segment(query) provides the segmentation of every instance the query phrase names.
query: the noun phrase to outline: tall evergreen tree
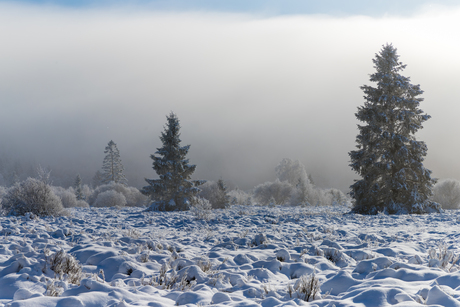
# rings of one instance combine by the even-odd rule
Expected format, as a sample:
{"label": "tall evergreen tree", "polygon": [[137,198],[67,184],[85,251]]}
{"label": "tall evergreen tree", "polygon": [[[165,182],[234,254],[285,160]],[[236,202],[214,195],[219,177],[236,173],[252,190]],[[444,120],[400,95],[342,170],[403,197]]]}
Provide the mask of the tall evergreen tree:
{"label": "tall evergreen tree", "polygon": [[390,213],[422,213],[439,210],[439,205],[429,201],[432,187],[435,182],[431,177],[431,171],[425,168],[422,163],[427,152],[427,145],[421,141],[417,141],[414,135],[430,117],[418,107],[423,98],[418,97],[423,93],[419,85],[412,85],[409,78],[399,74],[407,66],[399,62],[398,50],[390,44],[386,44],[373,60],[376,72],[370,75],[370,81],[376,83],[376,87],[365,85],[361,87],[365,95],[365,101],[364,106],[359,106],[356,115],[357,119],[366,124],[358,125],[359,133],[356,139],[358,149],[349,153],[351,160],[350,166],[363,178],[351,186],[351,195],[355,201],[353,212],[367,214],[375,214],[380,211]]}
{"label": "tall evergreen tree", "polygon": [[180,127],[178,117],[172,112],[167,118],[167,123],[164,132],[162,132],[160,138],[163,145],[161,148],[157,148],[157,156],[151,155],[153,162],[153,168],[159,176],[159,179],[145,179],[149,185],[142,188],[141,192],[156,201],[152,206],[161,211],[187,210],[193,199],[201,190],[197,187],[205,182],[198,180],[190,180],[192,173],[196,170],[196,165],[190,165],[186,156],[191,145],[180,147]]}
{"label": "tall evergreen tree", "polygon": [[106,155],[103,161],[102,174],[102,183],[107,184],[113,181],[116,183],[127,184],[127,180],[123,173],[124,169],[121,160],[120,156],[119,151],[116,144],[111,140],[106,147],[104,152]]}

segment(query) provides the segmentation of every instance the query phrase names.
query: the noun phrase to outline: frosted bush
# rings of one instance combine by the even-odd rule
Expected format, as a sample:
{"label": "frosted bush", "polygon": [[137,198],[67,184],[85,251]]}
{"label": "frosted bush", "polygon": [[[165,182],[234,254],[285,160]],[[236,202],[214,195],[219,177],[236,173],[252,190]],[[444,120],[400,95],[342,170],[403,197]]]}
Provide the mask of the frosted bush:
{"label": "frosted bush", "polygon": [[57,282],[54,280],[48,280],[47,284],[46,289],[45,295],[48,296],[55,297],[59,297],[64,291],[63,287],[59,286]]}
{"label": "frosted bush", "polygon": [[207,199],[212,205],[214,203],[217,196],[217,189],[218,191],[217,183],[213,181],[208,181],[201,185],[200,188],[201,192],[197,195],[201,198]]}
{"label": "frosted bush", "polygon": [[347,203],[349,199],[347,197],[343,192],[337,189],[330,189],[324,190],[316,187],[310,184],[299,184],[293,191],[291,198],[288,204],[292,206],[303,205],[318,205],[322,206],[341,205]]}
{"label": "frosted bush", "polygon": [[244,205],[248,202],[247,201],[249,197],[250,199],[251,195],[237,188],[237,189],[229,191],[228,194],[230,198],[230,203],[233,205]]}
{"label": "frosted bush", "polygon": [[330,189],[324,190],[325,194],[328,199],[328,202],[332,205],[336,205],[334,204],[341,205],[342,205],[348,202],[349,200],[345,193],[337,189],[332,189],[334,188]]}
{"label": "frosted bush", "polygon": [[268,207],[273,208],[276,206],[276,199],[275,201],[274,197],[271,197],[268,204]]}
{"label": "frosted bush", "polygon": [[206,199],[198,197],[190,207],[190,212],[194,215],[196,219],[203,220],[207,220],[211,219],[211,215],[212,206],[210,202]]}
{"label": "frosted bush", "polygon": [[89,208],[89,204],[84,200],[77,200],[76,205],[75,207],[88,208]]}
{"label": "frosted bush", "polygon": [[265,205],[274,204],[270,199],[273,198],[277,205],[289,205],[293,206],[304,205],[317,205],[328,206],[336,204],[343,204],[348,200],[344,193],[336,189],[323,190],[314,186],[311,181],[306,171],[306,167],[300,161],[284,158],[276,168],[276,172],[277,178],[275,182],[267,182],[254,188],[254,197],[260,204]]}
{"label": "frosted bush", "polygon": [[78,200],[74,192],[74,188],[71,187],[67,189],[65,189],[61,187],[52,187],[53,191],[61,200],[62,204],[64,208],[79,207],[89,207],[88,203],[86,201],[82,200]]}
{"label": "frosted bush", "polygon": [[449,272],[451,271],[454,266],[458,263],[460,256],[453,253],[453,251],[448,249],[447,245],[443,244],[438,245],[438,253],[435,248],[431,248],[428,252],[429,257],[429,261],[428,266],[431,267],[439,267]]}
{"label": "frosted bush", "polygon": [[[119,193],[123,195],[125,199],[125,206],[141,206],[146,205],[147,197],[140,193],[139,190],[133,187],[128,187],[122,184],[118,183],[111,182],[111,183],[98,186],[93,192],[90,197],[87,198],[89,205],[93,206],[97,199],[99,194],[109,191],[114,191]],[[85,193],[85,191],[82,192]]]}
{"label": "frosted bush", "polygon": [[67,214],[63,207],[60,198],[53,192],[51,187],[42,181],[32,178],[28,178],[28,179],[20,183],[15,184],[12,188],[10,188],[2,200],[2,210],[5,215],[25,215],[28,211],[39,216],[57,216]]}
{"label": "frosted bush", "polygon": [[38,180],[43,182],[46,184],[50,185],[52,184],[51,175],[51,170],[43,168],[41,165],[38,165],[37,170],[37,178]]}
{"label": "frosted bush", "polygon": [[77,199],[75,195],[71,190],[67,190],[61,187],[52,187],[53,191],[61,200],[62,204],[64,208],[76,207],[77,205]]}
{"label": "frosted bush", "polygon": [[268,182],[259,185],[255,187],[254,192],[254,197],[257,202],[262,205],[269,205],[271,198],[275,199],[277,205],[284,205],[291,197],[293,191],[293,187],[289,182],[285,181],[281,182],[278,178],[275,182]]}
{"label": "frosted bush", "polygon": [[[94,191],[91,187],[86,184],[85,184],[81,186],[81,192],[84,200],[89,200]],[[67,190],[75,194],[76,194],[76,192],[75,187],[69,187]]]}
{"label": "frosted bush", "polygon": [[79,262],[71,255],[67,254],[64,250],[60,250],[49,257],[48,261],[51,270],[53,270],[56,275],[60,279],[66,279],[70,283],[77,285],[80,285],[80,282],[83,275],[81,266]]}
{"label": "frosted bush", "polygon": [[205,182],[204,184],[200,186],[201,192],[197,195],[200,197],[208,200],[211,204],[213,209],[222,209],[227,208],[230,204],[230,197],[226,191],[226,187],[222,180],[217,181],[219,182],[209,181]]}
{"label": "frosted bush", "polygon": [[292,160],[288,158],[284,158],[275,169],[277,177],[280,181],[285,181],[289,182],[292,186],[296,186],[300,182],[305,182],[311,184],[306,171],[306,167],[298,160]]}
{"label": "frosted bush", "polygon": [[460,181],[453,179],[446,179],[436,183],[433,189],[433,201],[440,204],[443,209],[460,209]]}
{"label": "frosted bush", "polygon": [[97,207],[122,207],[126,206],[127,202],[125,196],[122,194],[114,190],[110,190],[103,192],[98,194],[98,195],[92,206]]}
{"label": "frosted bush", "polygon": [[314,188],[312,185],[304,183],[300,183],[294,188],[289,201],[289,205],[293,206],[304,205],[315,205],[320,204],[323,200],[323,194],[321,190]]}
{"label": "frosted bush", "polygon": [[88,200],[92,193],[93,193],[93,189],[92,191],[91,187],[86,184],[85,184],[83,185],[82,186],[81,191],[85,200]]}

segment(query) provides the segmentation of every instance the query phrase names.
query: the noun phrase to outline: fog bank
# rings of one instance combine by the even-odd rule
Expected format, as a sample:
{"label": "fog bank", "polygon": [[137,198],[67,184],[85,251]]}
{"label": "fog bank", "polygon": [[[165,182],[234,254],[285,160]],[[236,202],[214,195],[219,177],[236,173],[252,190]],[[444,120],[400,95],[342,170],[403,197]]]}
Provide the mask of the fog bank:
{"label": "fog bank", "polygon": [[460,9],[426,8],[414,16],[373,18],[360,16],[338,17],[306,15],[265,18],[253,15],[204,12],[188,13],[170,13],[119,8],[78,10],[0,4],[0,67],[0,92],[2,111],[0,115],[0,150],[51,168],[59,168],[75,176],[78,172],[88,184],[97,169],[101,169],[105,145],[111,140],[117,143],[130,185],[141,187],[144,177],[155,178],[150,157],[160,145],[159,136],[170,112],[174,111],[181,120],[183,145],[191,143],[190,162],[198,165],[194,178],[213,180],[221,178],[245,189],[274,178],[274,169],[284,156],[303,162],[318,185],[346,190],[355,176],[348,165],[348,152],[354,149],[357,131],[354,113],[363,100],[359,86],[371,83],[367,80],[373,71],[372,59],[384,43],[392,42],[398,49],[402,61],[408,65],[404,74],[425,91],[422,109],[433,116],[418,135],[429,147],[426,165],[436,177],[460,179],[460,166],[456,158],[460,145],[456,141],[459,87],[457,77],[460,66],[457,33],[460,21]]}

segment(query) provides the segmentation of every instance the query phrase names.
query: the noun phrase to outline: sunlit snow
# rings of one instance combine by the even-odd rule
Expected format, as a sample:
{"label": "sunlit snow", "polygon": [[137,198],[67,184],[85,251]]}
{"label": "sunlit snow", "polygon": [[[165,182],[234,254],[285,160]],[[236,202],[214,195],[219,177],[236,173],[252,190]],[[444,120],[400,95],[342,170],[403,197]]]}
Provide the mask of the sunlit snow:
{"label": "sunlit snow", "polygon": [[[283,207],[233,206],[227,210],[213,210],[210,220],[198,220],[189,212],[144,212],[142,208],[72,208],[70,216],[54,218],[16,217],[0,217],[1,228],[0,267],[0,305],[9,306],[172,306],[179,305],[274,306],[412,306],[427,305],[460,306],[460,273],[457,268],[459,251],[457,227],[460,214],[456,211],[428,215],[366,216],[347,214],[349,207]],[[71,274],[56,274],[50,265],[54,256],[62,250],[76,258],[82,267],[81,282],[70,283]],[[302,280],[311,280],[313,273],[318,283],[318,293],[307,303],[300,284]]]}

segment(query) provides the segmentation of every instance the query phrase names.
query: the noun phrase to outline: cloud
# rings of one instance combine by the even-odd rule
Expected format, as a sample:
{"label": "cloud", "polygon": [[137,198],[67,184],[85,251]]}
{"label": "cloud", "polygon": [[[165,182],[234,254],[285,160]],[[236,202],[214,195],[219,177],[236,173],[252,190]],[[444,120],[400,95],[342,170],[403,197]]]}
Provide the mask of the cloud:
{"label": "cloud", "polygon": [[373,72],[372,59],[384,43],[392,42],[398,49],[402,61],[408,65],[405,74],[425,91],[421,108],[433,117],[419,134],[429,147],[426,166],[434,171],[434,176],[459,178],[460,167],[455,159],[459,148],[456,140],[459,87],[457,83],[459,46],[456,31],[459,27],[460,8],[424,7],[416,16],[372,18],[363,16],[337,17],[302,15],[264,18],[252,15],[204,12],[170,13],[119,7],[100,9],[68,9],[0,4],[0,68],[0,89],[2,104],[0,119],[0,143],[42,164],[84,174],[89,178],[101,167],[105,145],[112,139],[118,144],[130,183],[142,187],[144,177],[155,178],[149,157],[160,145],[159,135],[171,110],[181,119],[183,144],[192,144],[189,155],[191,163],[197,164],[196,178],[215,180],[221,177],[245,189],[267,180],[273,180],[275,166],[285,157],[302,160],[319,185],[346,190],[355,176],[348,165],[348,152],[354,149],[357,130],[354,114],[363,101],[359,86],[370,83],[367,76]]}

